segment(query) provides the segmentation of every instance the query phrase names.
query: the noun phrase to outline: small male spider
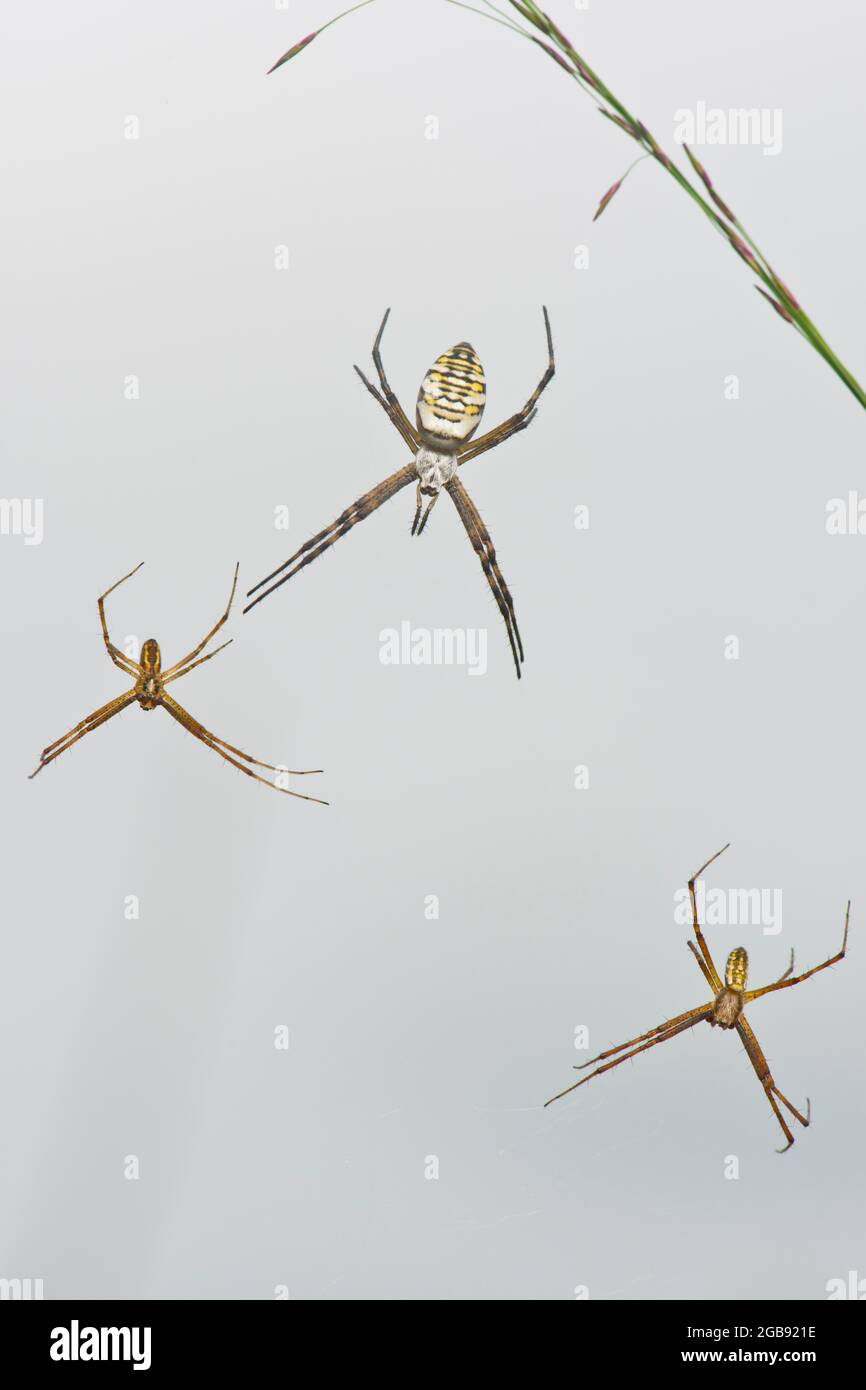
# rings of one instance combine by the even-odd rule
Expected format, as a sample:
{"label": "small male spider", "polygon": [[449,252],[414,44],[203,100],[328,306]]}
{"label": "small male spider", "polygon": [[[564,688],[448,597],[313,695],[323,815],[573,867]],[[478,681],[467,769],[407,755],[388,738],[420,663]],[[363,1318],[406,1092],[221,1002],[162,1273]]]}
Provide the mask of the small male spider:
{"label": "small male spider", "polygon": [[[382,395],[356,365],[355,371],[384,410],[414,456],[412,461],[354,502],[329,526],[308,540],[293,556],[248,592],[248,597],[270,584],[244,609],[245,613],[308,565],[347,532],[411,482],[416,481],[416,509],[410,534],[420,536],[443,486],[451,496],[505,622],[518,678],[524,657],[513,601],[500,569],[489,533],[456,472],[460,466],[527,427],[537,412],[536,402],[554,375],[555,361],[547,308],[543,308],[549,363],[540,381],[524,407],[495,428],[472,441],[485,406],[486,384],[481,362],[470,344],[462,341],[436,359],[421,384],[416,405],[416,425],[412,425],[387,381],[379,349],[390,310],[386,311],[375,340],[372,355],[381,386]],[[430,498],[422,515],[423,498]]]}
{"label": "small male spider", "polygon": [[545,1103],[549,1105],[598,1075],[608,1071],[644,1051],[666,1041],[704,1021],[724,1029],[736,1028],[751,1063],[787,1140],[785,1147],[776,1151],[783,1154],[794,1142],[794,1138],[776,1102],[776,1097],[804,1128],[810,1124],[810,1103],[807,1098],[806,1116],[802,1115],[776,1086],[765,1057],[752,1030],[743,1013],[744,1006],[769,993],[796,985],[844,958],[846,952],[850,907],[850,900],[846,909],[842,947],[835,955],[802,974],[792,977],[794,954],[792,950],[788,968],[776,982],[758,989],[746,990],[748,958],[744,947],[736,947],[728,956],[723,986],[699,924],[695,892],[695,880],[730,846],[726,845],[702,866],[688,882],[697,947],[690,939],[687,943],[714,995],[712,1002],[690,1010],[663,1023],[636,1038],[605,1051],[576,1069],[580,1069],[622,1052],[622,1056],[601,1066]]}
{"label": "small male spider", "polygon": [[[231,639],[203,657],[199,655],[228,618],[236,588],[238,570],[236,566],[230,597],[224,613],[202,641],[182,659],[166,670],[162,670],[160,646],[154,637],[147,639],[141,649],[141,659],[137,662],[126,656],[110,639],[104,609],[105,600],[116,588],[142,568],[140,564],[99,597],[98,606],[105,647],[112,661],[127,675],[135,678],[135,686],[86,717],[61,738],[44,749],[31,779],[46,766],[75,743],[136,701],[145,712],[162,707],[185,729],[239,770],[275,790],[324,805],[329,803],[275,785],[252,770],[246,763],[278,772],[288,771],[253,758],[206,729],[166,692],[166,686],[210,659],[230,644]],[[308,771],[291,771],[290,775],[308,775]]]}

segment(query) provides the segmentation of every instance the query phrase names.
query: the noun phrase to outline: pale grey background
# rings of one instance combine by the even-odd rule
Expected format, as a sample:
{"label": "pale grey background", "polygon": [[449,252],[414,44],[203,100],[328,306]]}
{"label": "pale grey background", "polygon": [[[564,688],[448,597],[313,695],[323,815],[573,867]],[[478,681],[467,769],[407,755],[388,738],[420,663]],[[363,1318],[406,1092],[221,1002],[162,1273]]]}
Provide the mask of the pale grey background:
{"label": "pale grey background", "polygon": [[[821,361],[761,303],[744,268],[657,168],[643,164],[594,227],[596,200],[633,157],[630,145],[540,52],[435,0],[372,5],[267,81],[265,67],[333,10],[322,3],[101,3],[19,7],[7,19],[3,53],[3,495],[45,498],[45,543],[0,538],[4,583],[2,1099],[0,1275],[44,1278],[46,1295],[270,1298],[281,1283],[296,1297],[569,1298],[580,1284],[595,1298],[824,1297],[827,1279],[865,1272],[861,1026],[865,922],[863,704],[866,538],[828,538],[826,500],[866,486],[866,416]],[[783,108],[784,149],[704,148],[717,183],[853,371],[864,378],[863,11],[856,3],[594,0],[589,12],[552,0],[551,9],[612,86],[671,150],[674,110],[696,104]],[[527,645],[525,680],[517,684],[498,613],[452,507],[442,501],[421,543],[410,542],[408,491],[248,618],[233,615],[229,650],[175,689],[196,716],[258,756],[324,768],[329,810],[270,795],[221,763],[162,714],[126,713],[28,784],[40,747],[123,687],[100,644],[95,596],[141,558],[147,566],[109,605],[115,635],[159,636],[169,662],[198,640],[223,606],[236,558],[245,589],[405,458],[400,441],[354,376],[390,303],[385,362],[406,406],[435,354],[468,336],[487,367],[490,424],[522,403],[544,365],[541,301],[552,317],[559,372],[532,427],[464,476],[496,542]],[[744,940],[759,984],[781,972],[792,944],[803,968],[837,949],[845,897],[854,898],[851,956],[841,968],[757,1006],[751,1016],[783,1091],[814,1106],[814,1125],[788,1153],[738,1040],[701,1027],[544,1112],[539,1104],[572,1077],[574,1026],[588,1024],[595,1051],[701,1001],[707,992],[672,914],[675,889],[728,838],[708,886],[782,888],[784,933],[712,929],[717,957]],[[416,626],[489,627],[489,673],[380,665],[379,631],[406,618]],[[291,507],[290,535],[272,529],[276,504]],[[577,503],[591,506],[590,533],[572,528]],[[141,895],[141,921],[124,920],[125,895]],[[141,401],[123,400],[128,373],[141,376]],[[577,763],[590,765],[590,791],[572,789]],[[440,895],[440,920],[424,920],[424,895]],[[722,659],[729,633],[740,635],[741,661]],[[140,1181],[123,1180],[126,1154],[139,1155]],[[741,399],[724,400],[726,374],[740,376]],[[288,274],[272,267],[280,243],[291,247]],[[280,1023],[292,1032],[287,1055],[272,1047]],[[128,114],[142,122],[138,142],[122,138]],[[424,1179],[425,1155],[439,1156],[439,1181]],[[590,247],[590,269],[573,269],[577,244]],[[739,1156],[740,1180],[724,1180],[726,1155]]]}

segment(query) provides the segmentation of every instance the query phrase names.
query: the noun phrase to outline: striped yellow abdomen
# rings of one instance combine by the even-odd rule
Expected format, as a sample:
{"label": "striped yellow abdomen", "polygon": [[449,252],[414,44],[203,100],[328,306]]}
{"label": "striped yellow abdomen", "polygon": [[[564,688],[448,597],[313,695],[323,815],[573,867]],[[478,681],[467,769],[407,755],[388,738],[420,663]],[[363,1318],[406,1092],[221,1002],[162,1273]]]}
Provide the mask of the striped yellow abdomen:
{"label": "striped yellow abdomen", "polygon": [[479,424],[486,400],[485,376],[479,358],[469,343],[461,342],[437,358],[425,376],[419,391],[416,410],[418,425],[423,434],[439,445],[458,445],[468,440]]}
{"label": "striped yellow abdomen", "polygon": [[729,954],[726,965],[725,976],[726,987],[741,991],[745,989],[748,971],[748,957],[745,948],[737,947]]}

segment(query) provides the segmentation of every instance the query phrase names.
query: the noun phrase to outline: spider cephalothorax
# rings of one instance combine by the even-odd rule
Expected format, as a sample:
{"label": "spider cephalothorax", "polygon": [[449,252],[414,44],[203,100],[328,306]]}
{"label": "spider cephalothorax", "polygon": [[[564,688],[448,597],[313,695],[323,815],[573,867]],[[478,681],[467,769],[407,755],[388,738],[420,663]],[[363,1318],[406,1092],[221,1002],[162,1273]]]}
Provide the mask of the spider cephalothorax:
{"label": "spider cephalothorax", "polygon": [[307,541],[294,555],[248,592],[248,597],[258,593],[245,612],[268,596],[409,483],[416,482],[416,508],[410,534],[422,535],[432,509],[443,488],[450,494],[505,622],[517,674],[520,678],[523,649],[512,600],[486,527],[457,474],[462,465],[526,427],[535,416],[538,398],[554,375],[555,367],[549,319],[544,308],[549,364],[525,406],[494,429],[474,439],[486,402],[486,380],[478,355],[469,343],[462,341],[438,357],[425,375],[418,394],[415,425],[411,423],[386,379],[379,348],[390,310],[386,311],[372,350],[381,388],[381,394],[356,366],[355,371],[387,414],[411,452],[413,460],[344,510],[333,523]]}
{"label": "spider cephalothorax", "polygon": [[698,920],[695,884],[702,873],[729,846],[725,846],[693,875],[688,884],[696,942],[687,943],[714,997],[711,1003],[698,1006],[665,1022],[629,1041],[606,1050],[577,1069],[604,1062],[586,1077],[551,1098],[547,1105],[642,1052],[668,1040],[704,1021],[726,1029],[736,1029],[775,1116],[787,1140],[784,1151],[794,1143],[794,1138],[779,1106],[779,1101],[804,1128],[810,1124],[810,1103],[804,1116],[783,1094],[774,1082],[769,1066],[752,1029],[743,1012],[745,1005],[771,992],[797,985],[845,957],[850,913],[850,901],[846,909],[842,945],[836,954],[802,974],[793,977],[794,957],[792,950],[788,968],[775,982],[757,989],[747,990],[748,962],[747,951],[739,946],[728,955],[724,985],[718,974]]}
{"label": "spider cephalothorax", "polygon": [[229,600],[224,613],[200,643],[182,659],[163,672],[159,642],[149,637],[142,645],[140,659],[136,661],[111,642],[105,614],[105,601],[110,593],[139,569],[139,565],[98,598],[98,607],[104,643],[112,662],[135,682],[132,688],[88,716],[61,738],[44,749],[33,777],[83,737],[135,702],[146,712],[161,707],[186,730],[240,771],[271,788],[302,799],[319,801],[268,781],[252,770],[252,764],[281,774],[307,775],[306,771],[293,771],[255,759],[206,729],[169,695],[165,687],[222,651],[229,643],[224,643],[205,656],[200,654],[228,619],[235,592],[238,572],[236,567]]}

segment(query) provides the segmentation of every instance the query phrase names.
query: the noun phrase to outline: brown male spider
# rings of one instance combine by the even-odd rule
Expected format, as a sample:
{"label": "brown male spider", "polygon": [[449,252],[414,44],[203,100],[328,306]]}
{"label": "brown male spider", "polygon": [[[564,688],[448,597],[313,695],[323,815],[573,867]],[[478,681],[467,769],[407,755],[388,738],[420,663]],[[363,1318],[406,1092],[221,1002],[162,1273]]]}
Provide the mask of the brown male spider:
{"label": "brown male spider", "polygon": [[[105,648],[114,664],[136,681],[134,687],[93,712],[62,737],[43,750],[40,761],[31,778],[85,735],[94,730],[136,701],[145,712],[162,707],[185,729],[239,770],[275,790],[324,805],[329,803],[275,785],[252,770],[246,763],[278,772],[289,771],[253,758],[206,729],[166,692],[166,686],[210,659],[230,644],[231,639],[205,656],[199,655],[228,618],[235,593],[238,571],[236,567],[229,600],[223,615],[200,643],[182,659],[166,670],[162,671],[160,647],[155,638],[146,639],[141,649],[141,659],[136,663],[110,641],[104,608],[105,598],[141,568],[141,563],[99,597],[98,606]],[[291,771],[289,775],[307,775],[318,770]]]}
{"label": "brown male spider", "polygon": [[727,958],[724,986],[717,972],[699,924],[695,892],[695,880],[730,846],[726,845],[702,866],[691,878],[688,885],[692,905],[693,925],[698,947],[691,940],[687,943],[714,995],[713,1001],[670,1019],[636,1038],[603,1052],[577,1069],[591,1065],[622,1051],[624,1055],[597,1068],[587,1077],[567,1088],[544,1104],[549,1105],[596,1076],[704,1021],[724,1029],[736,1029],[772,1109],[788,1141],[784,1148],[776,1151],[783,1154],[794,1142],[794,1138],[776,1102],[776,1096],[804,1128],[810,1124],[810,1104],[807,1098],[807,1110],[805,1118],[777,1088],[764,1055],[752,1030],[743,1013],[744,1006],[766,994],[799,984],[818,972],[843,959],[846,952],[850,907],[850,900],[846,909],[842,947],[837,954],[802,974],[792,977],[794,954],[792,949],[789,967],[776,982],[758,989],[746,990],[748,964],[747,951],[742,947],[735,948]]}
{"label": "brown male spider", "polygon": [[[345,509],[331,525],[315,535],[282,565],[250,590],[248,597],[270,584],[244,609],[245,613],[267,597],[413,480],[417,482],[416,509],[410,534],[420,536],[443,486],[450,494],[505,622],[518,678],[524,655],[511,595],[502,575],[488,531],[456,472],[460,466],[527,427],[537,412],[536,402],[556,371],[548,313],[543,308],[548,350],[548,366],[525,406],[494,429],[470,442],[478,426],[485,406],[485,377],[479,358],[469,343],[462,341],[436,359],[421,384],[416,407],[416,426],[411,424],[386,378],[379,348],[390,310],[386,311],[374,343],[373,358],[381,386],[382,395],[356,365],[355,369],[367,388],[383,408],[415,458]],[[430,498],[422,514],[423,498]]]}

